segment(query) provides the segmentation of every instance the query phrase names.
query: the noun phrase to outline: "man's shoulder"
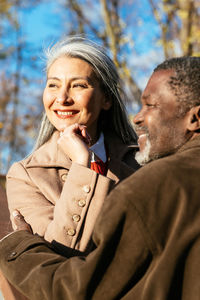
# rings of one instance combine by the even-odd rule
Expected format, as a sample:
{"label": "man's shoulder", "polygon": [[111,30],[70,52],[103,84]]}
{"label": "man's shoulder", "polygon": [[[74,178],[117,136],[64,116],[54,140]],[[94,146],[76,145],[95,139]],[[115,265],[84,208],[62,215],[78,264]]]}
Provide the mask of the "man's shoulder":
{"label": "man's shoulder", "polygon": [[186,173],[185,174],[187,177],[187,172],[188,170],[190,174],[191,173],[196,170],[200,172],[200,156],[199,154],[200,148],[196,148],[192,149],[188,149],[185,151],[179,151],[175,153],[165,157],[161,158],[158,159],[149,163],[138,170],[133,176],[138,177],[143,176],[143,178],[148,178],[151,180],[155,180],[156,178],[160,181],[162,177],[169,176],[171,176],[172,179],[180,174]]}
{"label": "man's shoulder", "polygon": [[[161,158],[149,163],[138,170],[133,174],[123,181],[120,188],[123,191],[124,195],[126,194],[130,201],[134,203],[142,201],[144,203],[148,202],[150,198],[152,202],[153,201],[158,201],[166,195],[168,198],[172,199],[178,190],[182,192],[183,190],[186,191],[193,189],[197,190],[199,185],[198,181],[200,177],[200,159],[199,150],[196,152],[191,150],[184,152],[178,152],[172,155],[166,156],[168,157]],[[197,159],[193,159],[194,156]]]}
{"label": "man's shoulder", "polygon": [[161,158],[151,162],[142,167],[136,172],[126,180],[128,185],[132,183],[130,182],[140,181],[146,184],[147,182],[151,182],[155,181],[156,182],[161,180],[163,179],[161,178],[166,176],[166,174],[172,173],[172,177],[174,175],[174,171],[175,171],[178,165],[178,160],[171,156],[163,158]]}

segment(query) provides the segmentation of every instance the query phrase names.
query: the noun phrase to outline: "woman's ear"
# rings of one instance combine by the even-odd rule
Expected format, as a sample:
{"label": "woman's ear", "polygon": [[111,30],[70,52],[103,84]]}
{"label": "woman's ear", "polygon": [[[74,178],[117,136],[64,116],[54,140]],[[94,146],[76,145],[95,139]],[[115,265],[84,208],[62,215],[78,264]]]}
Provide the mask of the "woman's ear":
{"label": "woman's ear", "polygon": [[105,97],[103,100],[102,109],[105,110],[109,110],[112,105],[112,100],[108,98]]}
{"label": "woman's ear", "polygon": [[192,132],[196,132],[200,130],[200,105],[198,106],[196,106],[190,109],[189,114],[188,130]]}

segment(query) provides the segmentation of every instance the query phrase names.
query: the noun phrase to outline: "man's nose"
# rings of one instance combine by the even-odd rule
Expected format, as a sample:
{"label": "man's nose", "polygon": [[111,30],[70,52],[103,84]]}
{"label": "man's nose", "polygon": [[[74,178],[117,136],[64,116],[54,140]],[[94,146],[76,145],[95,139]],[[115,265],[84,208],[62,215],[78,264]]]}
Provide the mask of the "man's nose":
{"label": "man's nose", "polygon": [[137,125],[143,122],[144,118],[143,117],[142,109],[134,116],[133,121],[133,123]]}

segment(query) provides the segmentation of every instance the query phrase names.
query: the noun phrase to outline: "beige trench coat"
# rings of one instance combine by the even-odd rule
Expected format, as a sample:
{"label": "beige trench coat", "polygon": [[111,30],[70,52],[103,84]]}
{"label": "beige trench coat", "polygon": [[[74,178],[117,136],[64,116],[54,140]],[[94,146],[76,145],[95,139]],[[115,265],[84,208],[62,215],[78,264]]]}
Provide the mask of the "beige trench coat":
{"label": "beige trench coat", "polygon": [[88,247],[96,218],[100,211],[105,198],[112,186],[130,175],[139,167],[134,158],[134,153],[137,149],[137,145],[128,146],[123,144],[117,137],[112,134],[105,136],[105,143],[108,150],[108,170],[106,176],[99,175],[94,171],[72,162],[62,151],[57,144],[59,133],[56,131],[50,140],[27,158],[14,164],[9,171],[7,177],[7,194],[9,210],[18,209],[25,218],[26,222],[30,224],[34,232],[42,236],[50,242],[55,241],[69,247],[84,251],[89,250]]}

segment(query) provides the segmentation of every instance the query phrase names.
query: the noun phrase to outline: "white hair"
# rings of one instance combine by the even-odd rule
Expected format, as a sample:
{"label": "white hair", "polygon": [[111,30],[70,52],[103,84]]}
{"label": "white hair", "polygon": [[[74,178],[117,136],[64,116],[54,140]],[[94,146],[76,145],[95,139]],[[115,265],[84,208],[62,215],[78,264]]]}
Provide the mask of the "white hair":
{"label": "white hair", "polygon": [[150,161],[150,156],[149,156],[151,148],[151,144],[149,138],[147,137],[146,143],[145,147],[143,151],[140,151],[136,152],[135,158],[139,165],[140,164],[142,166],[146,164]]}

